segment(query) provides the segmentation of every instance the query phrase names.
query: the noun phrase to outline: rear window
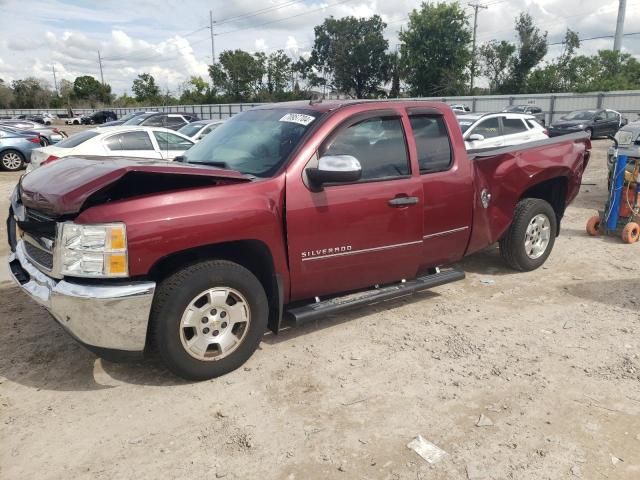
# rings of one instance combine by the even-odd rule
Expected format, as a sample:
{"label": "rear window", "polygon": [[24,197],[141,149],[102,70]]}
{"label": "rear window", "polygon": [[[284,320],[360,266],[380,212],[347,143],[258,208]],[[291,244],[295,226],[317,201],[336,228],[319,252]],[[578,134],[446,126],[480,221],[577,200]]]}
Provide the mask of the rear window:
{"label": "rear window", "polygon": [[100,134],[94,131],[85,131],[77,133],[62,141],[56,144],[56,147],[61,148],[73,148],[85,142]]}
{"label": "rear window", "polygon": [[516,134],[519,133],[526,132],[527,128],[521,119],[516,119],[502,118],[503,124],[504,135]]}
{"label": "rear window", "polygon": [[438,116],[420,115],[410,117],[411,126],[413,131],[417,149],[420,171],[421,174],[431,173],[448,170],[452,162],[452,151],[448,133],[442,117]]}

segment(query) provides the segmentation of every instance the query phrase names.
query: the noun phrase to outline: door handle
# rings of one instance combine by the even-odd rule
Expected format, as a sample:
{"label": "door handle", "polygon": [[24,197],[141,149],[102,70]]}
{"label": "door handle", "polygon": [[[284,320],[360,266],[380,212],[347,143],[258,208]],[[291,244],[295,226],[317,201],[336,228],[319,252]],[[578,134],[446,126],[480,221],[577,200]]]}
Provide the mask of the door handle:
{"label": "door handle", "polygon": [[408,197],[404,196],[402,197],[398,197],[391,199],[388,203],[390,207],[399,208],[414,205],[418,205],[419,201],[418,197]]}

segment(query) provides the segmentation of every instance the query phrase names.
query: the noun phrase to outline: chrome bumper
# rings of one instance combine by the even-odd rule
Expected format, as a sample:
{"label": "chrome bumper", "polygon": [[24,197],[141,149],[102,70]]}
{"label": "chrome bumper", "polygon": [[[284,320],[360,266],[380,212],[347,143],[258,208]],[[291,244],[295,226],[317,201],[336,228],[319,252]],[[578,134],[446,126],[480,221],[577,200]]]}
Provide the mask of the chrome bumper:
{"label": "chrome bumper", "polygon": [[53,279],[40,271],[30,263],[25,254],[22,240],[17,245],[15,254],[9,255],[9,271],[14,281],[38,303],[45,307],[60,324],[76,339],[87,346],[103,349],[137,352],[143,351],[145,346],[149,318],[156,282],[134,282],[124,285],[92,285]]}

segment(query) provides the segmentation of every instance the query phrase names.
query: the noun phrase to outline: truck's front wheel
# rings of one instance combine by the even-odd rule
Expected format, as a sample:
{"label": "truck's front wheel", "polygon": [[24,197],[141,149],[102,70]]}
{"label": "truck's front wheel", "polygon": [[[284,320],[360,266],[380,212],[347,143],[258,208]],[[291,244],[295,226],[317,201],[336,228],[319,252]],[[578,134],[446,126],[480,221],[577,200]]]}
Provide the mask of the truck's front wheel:
{"label": "truck's front wheel", "polygon": [[500,242],[500,250],[503,258],[510,267],[520,271],[529,271],[537,269],[544,264],[551,252],[554,244],[557,232],[557,222],[555,212],[549,203],[540,199],[528,198],[519,202],[516,207],[513,221],[506,235]]}
{"label": "truck's front wheel", "polygon": [[178,271],[160,283],[155,298],[151,316],[153,338],[161,359],[172,372],[188,380],[205,380],[225,374],[241,366],[256,350],[266,329],[268,316],[268,303],[262,284],[249,270],[235,263],[217,260],[199,263]]}

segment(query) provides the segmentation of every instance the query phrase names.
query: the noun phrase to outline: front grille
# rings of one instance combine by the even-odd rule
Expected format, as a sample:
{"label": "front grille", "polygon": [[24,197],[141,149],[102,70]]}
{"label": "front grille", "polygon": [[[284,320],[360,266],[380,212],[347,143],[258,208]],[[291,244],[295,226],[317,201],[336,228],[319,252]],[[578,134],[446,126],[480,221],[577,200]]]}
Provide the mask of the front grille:
{"label": "front grille", "polygon": [[55,239],[56,231],[56,218],[38,211],[30,209],[25,209],[25,220],[17,222],[21,229],[35,237],[43,237],[51,240]]}
{"label": "front grille", "polygon": [[50,271],[53,267],[53,257],[52,253],[46,251],[28,242],[24,242],[25,250],[29,258],[42,267]]}
{"label": "front grille", "polygon": [[55,217],[50,216],[44,213],[28,208],[26,208],[26,216],[28,221],[37,222],[55,222],[56,221]]}

